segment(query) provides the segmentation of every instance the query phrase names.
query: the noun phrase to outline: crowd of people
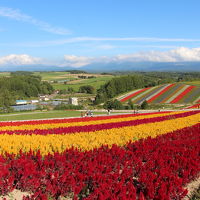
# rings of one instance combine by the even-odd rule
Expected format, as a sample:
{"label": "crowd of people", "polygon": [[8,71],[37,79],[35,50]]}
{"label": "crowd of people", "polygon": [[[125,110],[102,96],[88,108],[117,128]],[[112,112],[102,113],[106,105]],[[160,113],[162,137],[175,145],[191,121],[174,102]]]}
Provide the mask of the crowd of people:
{"label": "crowd of people", "polygon": [[87,112],[81,112],[81,117],[92,117],[93,116],[93,112],[90,110],[85,111]]}

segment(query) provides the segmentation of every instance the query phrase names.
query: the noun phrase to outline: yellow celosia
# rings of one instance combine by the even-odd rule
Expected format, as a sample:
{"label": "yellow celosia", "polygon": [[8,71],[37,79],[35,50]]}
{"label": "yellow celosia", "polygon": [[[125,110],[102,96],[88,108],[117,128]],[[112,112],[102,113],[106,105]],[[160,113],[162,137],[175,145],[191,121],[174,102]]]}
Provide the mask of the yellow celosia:
{"label": "yellow celosia", "polygon": [[61,152],[72,147],[77,148],[83,151],[86,150],[90,150],[94,148],[98,148],[103,145],[108,145],[109,147],[115,144],[120,146],[125,144],[130,141],[134,141],[139,139],[149,137],[149,136],[153,137],[180,129],[190,126],[194,125],[200,122],[200,113],[195,115],[174,119],[153,123],[142,124],[135,126],[131,126],[119,128],[115,128],[104,130],[92,132],[83,132],[70,134],[60,135],[56,134],[42,135],[10,135],[6,134],[0,135],[0,154],[4,154],[5,152],[10,153],[18,154],[20,150],[27,152],[31,150],[35,151],[40,150],[43,155],[56,152]]}

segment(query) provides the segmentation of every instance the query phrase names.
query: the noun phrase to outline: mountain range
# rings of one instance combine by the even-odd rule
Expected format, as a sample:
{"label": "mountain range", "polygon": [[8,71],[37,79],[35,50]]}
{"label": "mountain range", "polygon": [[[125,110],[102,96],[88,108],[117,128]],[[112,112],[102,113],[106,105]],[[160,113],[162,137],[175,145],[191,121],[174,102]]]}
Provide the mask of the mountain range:
{"label": "mountain range", "polygon": [[0,71],[61,71],[79,69],[77,70],[82,70],[90,72],[103,72],[124,71],[176,71],[180,72],[181,71],[185,72],[190,71],[196,71],[200,72],[200,62],[107,62],[109,63],[102,62],[98,62],[100,63],[95,63],[86,65],[82,67],[76,68],[68,66],[62,67],[55,66],[41,65],[31,65],[11,66],[2,66],[0,67]]}

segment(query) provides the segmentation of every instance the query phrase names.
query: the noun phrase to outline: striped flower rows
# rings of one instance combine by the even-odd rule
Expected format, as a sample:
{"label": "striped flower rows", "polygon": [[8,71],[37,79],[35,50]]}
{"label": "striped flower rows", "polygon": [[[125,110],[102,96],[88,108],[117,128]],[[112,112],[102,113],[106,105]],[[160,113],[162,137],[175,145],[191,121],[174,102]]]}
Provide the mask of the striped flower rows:
{"label": "striped flower rows", "polygon": [[183,100],[184,96],[188,94],[191,90],[195,88],[195,86],[188,86],[184,91],[177,96],[175,97],[177,98],[173,99],[170,103],[178,103],[182,98]]}
{"label": "striped flower rows", "polygon": [[200,108],[200,103],[198,104],[197,104],[187,107],[187,109],[194,109],[192,108],[196,109],[194,108]]}
{"label": "striped flower rows", "polygon": [[179,103],[187,103],[198,102],[200,97],[199,95],[200,89],[199,87],[194,86],[179,84],[169,84],[165,85],[146,88],[138,90],[118,98],[121,102],[124,102],[130,100],[130,98],[133,103],[139,104],[143,102],[145,100],[149,103],[172,103],[170,104]]}
{"label": "striped flower rows", "polygon": [[13,154],[18,154],[22,151],[25,152],[41,150],[40,151],[42,155],[52,154],[55,152],[62,152],[73,147],[83,151],[101,147],[103,145],[107,145],[110,147],[115,144],[119,146],[123,146],[130,141],[135,141],[142,138],[153,137],[190,126],[197,124],[200,119],[200,111],[191,111],[187,112],[179,111],[180,112],[166,113],[159,113],[138,115],[134,116],[134,114],[121,116],[99,118],[101,117],[93,118],[84,118],[64,120],[53,120],[45,121],[41,121],[29,122],[17,122],[12,124],[9,129],[8,123],[2,123],[0,129],[0,154],[4,154],[8,153]]}
{"label": "striped flower rows", "polygon": [[122,102],[124,102],[134,97],[135,96],[136,96],[141,93],[149,89],[150,88],[143,88],[145,89],[141,89],[134,91],[134,92],[127,95],[128,96],[124,96],[121,98],[118,99]]}
{"label": "striped flower rows", "polygon": [[162,200],[180,199],[187,195],[187,190],[183,187],[197,177],[200,170],[200,149],[199,145],[200,139],[200,111],[182,111],[178,112],[145,114],[141,115],[125,115],[89,118],[81,118],[57,120],[47,120],[16,122],[2,122],[0,125],[1,130],[0,137],[0,195],[6,195],[14,189],[24,191],[30,195],[24,196],[24,200],[36,199],[49,200],[47,199],[102,200],[116,200],[120,199],[129,200],[147,200],[151,199]]}

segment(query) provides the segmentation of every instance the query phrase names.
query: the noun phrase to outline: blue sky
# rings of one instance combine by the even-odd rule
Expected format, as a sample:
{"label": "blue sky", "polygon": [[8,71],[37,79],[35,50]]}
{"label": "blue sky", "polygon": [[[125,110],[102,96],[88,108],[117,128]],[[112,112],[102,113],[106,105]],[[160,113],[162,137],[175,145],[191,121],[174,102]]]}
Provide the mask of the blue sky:
{"label": "blue sky", "polygon": [[103,60],[107,61],[119,61],[127,59],[133,61],[200,61],[200,28],[199,24],[200,14],[199,10],[200,4],[199,0],[128,0],[42,0],[0,0],[0,65],[13,64],[53,64],[61,66],[69,65],[77,67]]}

